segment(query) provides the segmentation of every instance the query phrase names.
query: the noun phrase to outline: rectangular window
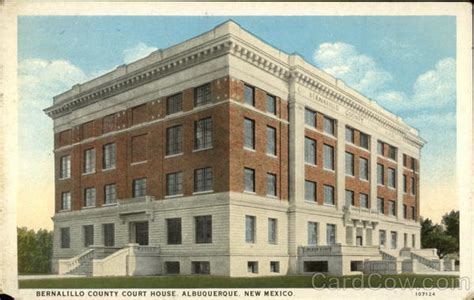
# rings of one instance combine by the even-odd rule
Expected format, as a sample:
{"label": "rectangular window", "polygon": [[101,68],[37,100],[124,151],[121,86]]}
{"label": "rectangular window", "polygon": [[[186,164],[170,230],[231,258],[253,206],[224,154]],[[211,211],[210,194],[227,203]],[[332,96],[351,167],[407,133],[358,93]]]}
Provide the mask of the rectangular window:
{"label": "rectangular window", "polygon": [[403,218],[406,219],[407,219],[408,215],[408,210],[407,205],[404,204],[403,207]]}
{"label": "rectangular window", "polygon": [[384,230],[379,230],[379,242],[380,246],[386,246],[386,231]]}
{"label": "rectangular window", "polygon": [[384,166],[381,164],[377,164],[377,184],[380,185],[384,185]]}
{"label": "rectangular window", "polygon": [[256,121],[246,118],[244,120],[244,147],[250,149],[255,149],[255,122]]}
{"label": "rectangular window", "polygon": [[367,134],[360,132],[360,147],[364,148],[365,149],[369,149],[369,136]]}
{"label": "rectangular window", "polygon": [[407,167],[407,164],[408,158],[406,154],[403,154],[403,166],[406,167]]}
{"label": "rectangular window", "polygon": [[364,158],[361,157],[359,163],[359,178],[363,180],[368,180],[368,160]]}
{"label": "rectangular window", "polygon": [[114,143],[110,143],[103,146],[103,169],[112,169],[116,167],[116,144]]}
{"label": "rectangular window", "polygon": [[355,139],[354,138],[354,129],[350,127],[346,127],[345,130],[345,138],[346,142],[348,142],[354,144]]}
{"label": "rectangular window", "polygon": [[96,204],[96,189],[94,188],[85,188],[84,193],[84,207],[94,207]]}
{"label": "rectangular window", "polygon": [[364,208],[368,208],[369,207],[368,202],[368,194],[361,193],[359,194],[360,198],[359,196],[360,203],[360,207]]}
{"label": "rectangular window", "polygon": [[250,106],[255,106],[255,91],[254,87],[244,84],[244,98],[245,104],[252,105]]}
{"label": "rectangular window", "polygon": [[94,229],[93,225],[85,225],[84,227],[83,225],[84,243],[84,247],[89,247],[89,246],[94,244]]}
{"label": "rectangular window", "polygon": [[257,274],[258,272],[258,262],[256,261],[249,261],[248,264],[248,271],[249,273],[253,273]]}
{"label": "rectangular window", "polygon": [[316,183],[311,181],[305,180],[305,200],[308,201],[315,202],[317,201],[316,196]]}
{"label": "rectangular window", "polygon": [[167,115],[169,115],[182,111],[182,94],[180,93],[171,96],[167,98],[166,103],[166,107]]}
{"label": "rectangular window", "polygon": [[211,102],[211,87],[210,83],[208,83],[194,89],[194,106],[196,107],[207,104]]}
{"label": "rectangular window", "polygon": [[310,163],[308,164],[316,165],[317,164],[316,159],[316,141],[310,138],[306,137],[305,138],[305,163]]}
{"label": "rectangular window", "polygon": [[334,193],[334,186],[324,185],[324,202],[325,204],[329,204],[333,205],[335,204]]}
{"label": "rectangular window", "polygon": [[416,210],[414,206],[412,206],[411,209],[411,216],[413,220],[416,220]]}
{"label": "rectangular window", "polygon": [[408,234],[406,233],[404,233],[404,246],[406,249],[408,242]]}
{"label": "rectangular window", "polygon": [[172,173],[166,174],[166,195],[169,196],[177,195],[181,195],[183,194],[182,185],[182,172],[174,172],[176,173]]}
{"label": "rectangular window", "polygon": [[144,197],[146,194],[146,188],[147,190],[146,182],[146,178],[142,178],[138,179],[134,179],[133,182],[133,197]]}
{"label": "rectangular window", "polygon": [[276,115],[276,98],[273,96],[267,94],[266,99],[266,108],[267,112],[272,113],[270,114]]}
{"label": "rectangular window", "polygon": [[213,139],[213,122],[211,117],[210,117],[196,121],[194,125],[195,131],[194,149],[197,150],[210,148],[212,147]]}
{"label": "rectangular window", "polygon": [[70,178],[71,174],[71,162],[70,155],[65,155],[67,156],[62,156],[60,160],[60,177],[61,179]]}
{"label": "rectangular window", "polygon": [[318,223],[314,222],[308,222],[308,245],[317,245],[318,243]]}
{"label": "rectangular window", "polygon": [[116,184],[106,184],[104,188],[104,204],[109,204],[116,203],[117,196],[116,193]]}
{"label": "rectangular window", "polygon": [[354,156],[352,153],[346,152],[345,155],[345,174],[350,176],[354,176]]}
{"label": "rectangular window", "polygon": [[416,235],[414,234],[412,234],[412,248],[415,248],[416,239]]}
{"label": "rectangular window", "polygon": [[396,161],[397,160],[396,155],[397,157],[397,151],[396,151],[397,149],[395,147],[391,146],[389,146],[389,158]]}
{"label": "rectangular window", "polygon": [[334,136],[335,134],[335,120],[328,117],[324,116],[324,132],[326,133]]}
{"label": "rectangular window", "polygon": [[355,206],[354,191],[350,190],[345,190],[345,196],[346,206]]}
{"label": "rectangular window", "polygon": [[276,129],[272,127],[268,126],[267,127],[267,145],[266,150],[267,154],[273,155],[276,156]]}
{"label": "rectangular window", "polygon": [[319,273],[327,273],[328,271],[328,261],[305,261],[303,266],[304,268],[304,272],[314,273],[318,272]]}
{"label": "rectangular window", "polygon": [[271,244],[277,244],[277,229],[278,231],[277,224],[277,219],[271,218],[269,218],[268,221],[268,243]]}
{"label": "rectangular window", "polygon": [[110,247],[115,245],[115,227],[113,223],[109,223],[111,224],[103,224],[103,230],[104,246],[108,246]]}
{"label": "rectangular window", "polygon": [[384,208],[384,199],[380,197],[377,197],[377,210],[379,213],[384,214],[385,209]]}
{"label": "rectangular window", "polygon": [[244,191],[251,192],[255,192],[255,170],[250,168],[244,168]]}
{"label": "rectangular window", "polygon": [[268,173],[267,174],[267,196],[277,196],[277,178],[276,174]]}
{"label": "rectangular window", "polygon": [[212,243],[212,217],[211,215],[208,215],[204,216],[199,216],[195,217],[195,235],[196,243]]}
{"label": "rectangular window", "polygon": [[310,126],[314,128],[316,128],[316,112],[313,111],[307,108],[305,108],[305,124]]}
{"label": "rectangular window", "polygon": [[396,187],[396,173],[395,169],[391,168],[388,168],[388,186],[394,188]]}
{"label": "rectangular window", "polygon": [[194,192],[198,192],[211,191],[213,190],[213,170],[210,166],[206,168],[196,169],[194,173]]}
{"label": "rectangular window", "polygon": [[334,147],[324,144],[324,169],[333,170],[334,170]]}
{"label": "rectangular window", "polygon": [[182,243],[181,238],[181,218],[169,218],[171,219],[166,219],[167,231],[167,244],[180,244]]}
{"label": "rectangular window", "polygon": [[411,158],[411,168],[414,172],[415,171],[417,170],[416,165],[416,160],[415,158]]}
{"label": "rectangular window", "polygon": [[384,143],[380,141],[377,141],[377,151],[378,155],[379,155],[383,156],[384,154]]}
{"label": "rectangular window", "polygon": [[411,177],[411,195],[415,195],[416,193],[416,189],[415,178],[413,177]]}
{"label": "rectangular window", "polygon": [[246,243],[255,243],[255,234],[256,220],[255,216],[246,216],[245,219],[246,223],[245,224],[245,239]]}
{"label": "rectangular window", "polygon": [[394,216],[396,215],[396,205],[395,201],[391,200],[390,202],[389,200],[389,215]]}
{"label": "rectangular window", "polygon": [[84,168],[83,172],[86,173],[91,173],[95,172],[95,149],[88,149],[84,151]]}
{"label": "rectangular window", "polygon": [[192,274],[201,274],[205,275],[210,274],[210,262],[208,261],[193,261],[191,265],[192,267]]}
{"label": "rectangular window", "polygon": [[392,249],[396,249],[397,247],[397,232],[391,231],[391,247]]}
{"label": "rectangular window", "polygon": [[327,245],[332,245],[336,243],[336,225],[334,224],[327,224]]}
{"label": "rectangular window", "polygon": [[180,274],[180,262],[176,261],[167,261],[169,262],[165,262],[165,270],[166,274],[172,275],[179,274]]}
{"label": "rectangular window", "polygon": [[68,227],[66,228],[62,228],[60,229],[61,239],[61,248],[70,248],[70,228]]}
{"label": "rectangular window", "polygon": [[279,273],[280,271],[280,263],[277,261],[270,261],[270,272],[273,273]]}
{"label": "rectangular window", "polygon": [[167,129],[166,140],[167,144],[166,149],[166,155],[172,155],[182,153],[182,125],[178,125],[168,128]]}
{"label": "rectangular window", "polygon": [[68,190],[68,192],[63,192],[61,195],[61,210],[71,210],[71,194]]}
{"label": "rectangular window", "polygon": [[403,192],[406,193],[407,193],[407,176],[405,175],[403,175]]}

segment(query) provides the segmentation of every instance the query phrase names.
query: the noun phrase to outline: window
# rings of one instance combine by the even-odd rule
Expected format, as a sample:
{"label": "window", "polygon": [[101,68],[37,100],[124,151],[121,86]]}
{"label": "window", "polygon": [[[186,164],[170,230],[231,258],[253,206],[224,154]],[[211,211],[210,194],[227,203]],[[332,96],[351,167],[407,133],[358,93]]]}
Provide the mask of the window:
{"label": "window", "polygon": [[113,223],[109,223],[111,224],[103,224],[103,230],[104,246],[114,246],[115,244],[115,227]]}
{"label": "window", "polygon": [[336,243],[336,225],[334,224],[327,224],[327,245],[332,245]]}
{"label": "window", "polygon": [[314,222],[308,222],[308,245],[317,245],[318,243],[318,223]]}
{"label": "window", "polygon": [[277,229],[278,231],[277,224],[277,219],[271,218],[269,218],[268,221],[268,243],[271,244],[277,244]]}
{"label": "window", "polygon": [[408,210],[407,205],[403,204],[403,218],[406,219],[407,219],[408,215]]}
{"label": "window", "polygon": [[266,150],[267,154],[274,155],[276,155],[276,129],[272,127],[268,126],[267,127],[267,148]]}
{"label": "window", "polygon": [[389,215],[394,216],[396,215],[396,206],[395,201],[391,200],[390,202],[389,200]]}
{"label": "window", "polygon": [[416,210],[414,206],[412,206],[411,209],[411,215],[413,220],[416,220]]}
{"label": "window", "polygon": [[277,196],[277,184],[276,175],[271,173],[267,173],[267,196]]}
{"label": "window", "polygon": [[403,154],[403,166],[406,167],[407,167],[407,164],[408,158],[406,154]]}
{"label": "window", "polygon": [[396,249],[397,247],[397,232],[392,231],[391,234],[391,247],[392,249]]}
{"label": "window", "polygon": [[255,243],[255,234],[256,220],[255,216],[246,216],[245,219],[245,241],[248,243]]}
{"label": "window", "polygon": [[305,261],[304,264],[304,272],[309,272],[313,273],[318,272],[328,272],[328,261]]}
{"label": "window", "polygon": [[307,108],[305,108],[305,124],[310,126],[314,128],[316,128],[316,112],[313,111]]}
{"label": "window", "polygon": [[345,155],[345,174],[350,176],[354,176],[354,156],[352,153],[346,152]]}
{"label": "window", "polygon": [[250,168],[244,168],[244,191],[251,192],[255,192],[255,170]]}
{"label": "window", "polygon": [[377,197],[377,211],[382,214],[384,214],[385,209],[384,206],[384,199],[380,197]]}
{"label": "window", "polygon": [[380,141],[377,141],[377,151],[378,155],[379,155],[383,156],[384,154],[384,143]]}
{"label": "window", "polygon": [[349,127],[346,127],[345,130],[345,138],[346,142],[353,143],[354,143],[354,129]]}
{"label": "window", "polygon": [[407,176],[405,175],[403,175],[403,192],[406,193],[407,193]]}
{"label": "window", "polygon": [[305,163],[316,165],[316,141],[310,138],[306,137],[305,138]]}
{"label": "window", "polygon": [[116,184],[106,184],[104,188],[104,204],[111,204],[116,202],[117,195],[116,194]]}
{"label": "window", "polygon": [[84,247],[89,247],[89,246],[94,244],[94,229],[93,225],[85,225],[84,227],[83,225],[84,243]]}
{"label": "window", "polygon": [[367,134],[360,132],[360,147],[364,148],[365,149],[369,149],[369,136]]}
{"label": "window", "polygon": [[210,274],[210,263],[207,261],[193,261],[191,265],[192,267],[192,273],[195,274]]}
{"label": "window", "polygon": [[194,93],[194,106],[196,107],[207,104],[211,102],[211,87],[210,82],[206,84],[199,87],[195,88]]}
{"label": "window", "polygon": [[67,156],[62,156],[60,160],[60,177],[61,179],[70,178],[71,174],[71,162],[70,155],[65,155]]}
{"label": "window", "polygon": [[211,148],[212,146],[213,133],[212,135],[213,128],[213,125],[212,118],[210,117],[195,122],[195,132],[194,149],[197,150]]}
{"label": "window", "polygon": [[245,118],[244,121],[244,147],[250,149],[255,149],[255,121],[250,119]]}
{"label": "window", "polygon": [[166,151],[166,155],[172,155],[182,153],[182,125],[178,125],[173,127],[167,128],[166,140],[167,144]]}
{"label": "window", "polygon": [[[207,167],[207,168],[196,169],[194,172],[194,192],[198,192],[211,191],[213,190],[213,171],[211,167]],[[179,188],[182,189],[182,187]]]}
{"label": "window", "polygon": [[333,205],[335,204],[334,197],[334,186],[324,185],[324,202],[325,204],[329,204]]}
{"label": "window", "polygon": [[255,106],[255,92],[254,87],[244,84],[244,100],[245,104],[252,105],[250,106]]}
{"label": "window", "polygon": [[167,244],[181,244],[181,218],[169,218],[171,219],[166,219],[167,231]]}
{"label": "window", "polygon": [[368,208],[369,207],[368,202],[368,194],[360,193],[359,195],[360,207],[364,208]]}
{"label": "window", "polygon": [[330,170],[334,170],[334,149],[332,146],[324,144],[324,168]]}
{"label": "window", "polygon": [[334,136],[335,134],[335,120],[325,116],[324,119],[324,132],[326,133]]}
{"label": "window", "polygon": [[411,195],[415,195],[416,193],[416,189],[415,178],[413,177],[411,177]]}
{"label": "window", "polygon": [[71,194],[68,190],[68,192],[63,192],[61,195],[61,210],[70,210],[71,208]]}
{"label": "window", "polygon": [[377,164],[377,184],[380,185],[384,185],[384,166],[381,164]]}
{"label": "window", "polygon": [[384,230],[379,230],[379,242],[380,246],[386,246],[386,231]]}
{"label": "window", "polygon": [[412,248],[415,248],[416,239],[416,235],[414,234],[412,234]]}
{"label": "window", "polygon": [[416,160],[415,158],[411,158],[411,168],[414,172],[415,171],[417,170],[416,165]]}
{"label": "window", "polygon": [[196,243],[212,243],[212,217],[211,215],[207,215],[205,216],[199,216],[195,217],[195,234],[196,232],[195,240],[196,238]]}
{"label": "window", "polygon": [[346,206],[355,206],[354,191],[349,190],[345,190],[345,196]]}
{"label": "window", "polygon": [[392,146],[389,146],[389,158],[393,160],[397,160],[396,156],[397,154],[396,148]]}
{"label": "window", "polygon": [[62,228],[60,229],[61,239],[61,248],[70,248],[70,228],[66,227],[67,228]]}
{"label": "window", "polygon": [[86,173],[91,173],[95,172],[95,149],[88,149],[84,151],[84,168],[83,172]]}
{"label": "window", "polygon": [[174,172],[176,173],[172,173],[166,174],[166,196],[182,195],[183,192],[182,187],[182,172]]}
{"label": "window", "polygon": [[316,183],[311,181],[305,180],[305,200],[308,201],[315,202],[317,201],[316,196]]}
{"label": "window", "polygon": [[166,274],[172,275],[173,274],[180,274],[180,262],[176,261],[167,261],[169,262],[165,262],[165,270]]}
{"label": "window", "polygon": [[404,233],[404,247],[407,247],[408,241],[408,234],[406,233]]}
{"label": "window", "polygon": [[361,157],[359,163],[359,178],[363,180],[368,180],[368,160],[364,158]]}
{"label": "window", "polygon": [[111,169],[116,167],[116,145],[115,143],[111,143],[103,146],[103,169]]}
{"label": "window", "polygon": [[144,197],[146,194],[146,178],[141,178],[139,179],[134,179],[133,182],[133,197]]}
{"label": "window", "polygon": [[267,112],[271,113],[272,114],[276,115],[276,98],[273,96],[267,94],[266,99],[266,108]]}
{"label": "window", "polygon": [[249,261],[248,264],[248,272],[251,273],[258,273],[258,262],[256,261]]}
{"label": "window", "polygon": [[95,188],[85,188],[84,193],[84,207],[94,207],[96,204],[96,192]]}
{"label": "window", "polygon": [[396,173],[395,169],[391,168],[388,168],[388,186],[392,188],[395,188],[396,186]]}
{"label": "window", "polygon": [[167,114],[168,115],[176,113],[182,111],[182,94],[180,93],[175,95],[174,95],[167,98],[166,104],[166,108]]}
{"label": "window", "polygon": [[270,261],[270,272],[273,273],[279,273],[280,271],[280,265],[278,261]]}

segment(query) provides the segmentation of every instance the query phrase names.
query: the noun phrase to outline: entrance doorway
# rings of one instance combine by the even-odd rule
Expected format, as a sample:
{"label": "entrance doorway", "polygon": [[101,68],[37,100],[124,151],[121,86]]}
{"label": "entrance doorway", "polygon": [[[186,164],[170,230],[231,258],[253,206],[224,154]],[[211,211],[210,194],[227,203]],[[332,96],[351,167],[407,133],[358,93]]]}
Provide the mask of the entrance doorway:
{"label": "entrance doorway", "polygon": [[136,243],[140,245],[148,245],[149,243],[149,228],[148,223],[149,222],[146,221],[142,222],[134,222],[130,223],[130,242],[132,243]]}

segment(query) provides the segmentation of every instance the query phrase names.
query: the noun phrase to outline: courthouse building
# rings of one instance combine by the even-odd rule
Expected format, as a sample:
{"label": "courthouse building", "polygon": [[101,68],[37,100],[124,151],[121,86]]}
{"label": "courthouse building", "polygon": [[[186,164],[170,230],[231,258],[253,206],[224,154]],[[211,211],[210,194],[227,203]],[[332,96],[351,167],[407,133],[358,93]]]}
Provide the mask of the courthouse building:
{"label": "courthouse building", "polygon": [[72,88],[54,98],[54,104],[45,111],[54,121],[55,197],[53,270],[60,273],[102,275],[197,274],[243,276],[326,273],[337,275],[376,271],[390,273],[443,270],[444,265],[433,249],[420,249],[419,206],[420,151],[424,143],[417,130],[404,123],[402,119],[307,62],[297,54],[288,54],[260,40],[231,20],[201,35],[166,49],[157,50],[146,57]]}

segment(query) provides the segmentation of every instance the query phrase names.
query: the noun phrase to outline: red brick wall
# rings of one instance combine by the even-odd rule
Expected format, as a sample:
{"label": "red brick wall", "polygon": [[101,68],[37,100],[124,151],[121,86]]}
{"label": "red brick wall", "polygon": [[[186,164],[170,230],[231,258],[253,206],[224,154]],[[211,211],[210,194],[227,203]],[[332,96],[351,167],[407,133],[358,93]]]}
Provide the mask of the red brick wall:
{"label": "red brick wall", "polygon": [[[418,160],[414,160],[415,165],[413,169],[412,158],[409,156],[407,156],[407,163],[404,169],[403,173],[407,178],[407,193],[404,193],[403,198],[403,204],[407,205],[407,218],[412,219],[411,211],[411,207],[415,207],[415,217],[417,221],[419,218],[419,175],[418,171],[419,165]],[[411,192],[412,187],[411,178],[415,178],[415,195],[412,195]]]}
{"label": "red brick wall", "polygon": [[[388,188],[388,168],[391,168],[397,170],[397,163],[391,160],[379,157],[377,159],[377,163],[384,165],[384,186],[377,185],[377,197],[381,197],[385,199],[384,200],[385,215],[389,215],[389,201],[397,201],[397,193],[396,189]],[[384,157],[388,157],[389,145],[384,142],[383,147]],[[398,174],[396,174],[396,181],[395,179],[396,186],[403,183],[398,181]],[[398,213],[396,210],[396,214]]]}
{"label": "red brick wall", "polygon": [[[371,174],[370,169],[370,153],[355,146],[351,144],[346,143],[345,151],[354,154],[354,177],[346,176],[345,179],[345,189],[354,191],[354,203],[356,207],[360,207],[360,193],[368,194],[368,208],[371,208],[370,187],[370,183],[366,180],[362,180],[359,178],[360,170],[360,158],[364,158],[368,160],[368,178],[370,179]],[[356,146],[360,146],[360,131],[354,129],[354,143]]]}

